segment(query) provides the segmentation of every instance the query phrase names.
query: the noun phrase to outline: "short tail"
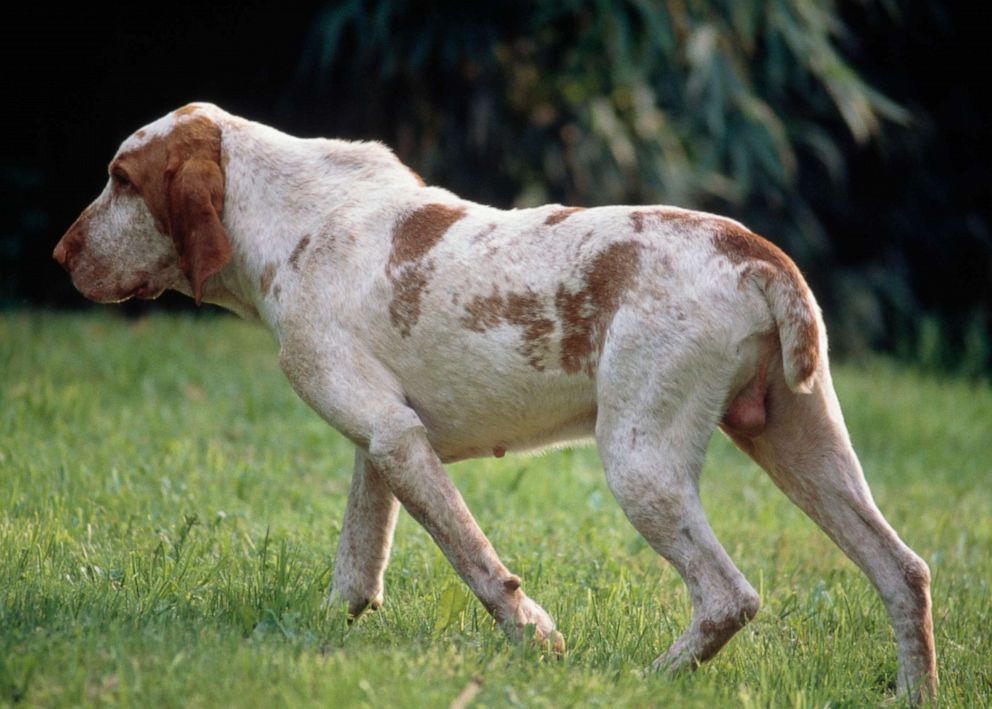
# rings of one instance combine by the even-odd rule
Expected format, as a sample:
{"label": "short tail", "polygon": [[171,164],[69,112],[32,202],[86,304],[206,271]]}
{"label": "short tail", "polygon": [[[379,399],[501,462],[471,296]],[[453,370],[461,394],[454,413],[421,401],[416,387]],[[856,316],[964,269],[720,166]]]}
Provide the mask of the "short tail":
{"label": "short tail", "polygon": [[819,366],[826,361],[826,338],[820,310],[810,289],[793,261],[777,246],[733,220],[719,219],[713,234],[712,243],[717,253],[727,259],[732,265],[740,267],[740,277],[749,279],[759,287],[768,305],[778,331],[786,383],[793,392],[810,393],[814,386],[814,379]]}
{"label": "short tail", "polygon": [[785,380],[790,389],[798,393],[811,393],[814,385],[814,377],[821,360],[825,355],[826,343],[821,313],[812,293],[802,276],[792,261],[783,253],[783,260],[769,267],[756,270],[756,280],[766,299],[778,330],[783,362]]}

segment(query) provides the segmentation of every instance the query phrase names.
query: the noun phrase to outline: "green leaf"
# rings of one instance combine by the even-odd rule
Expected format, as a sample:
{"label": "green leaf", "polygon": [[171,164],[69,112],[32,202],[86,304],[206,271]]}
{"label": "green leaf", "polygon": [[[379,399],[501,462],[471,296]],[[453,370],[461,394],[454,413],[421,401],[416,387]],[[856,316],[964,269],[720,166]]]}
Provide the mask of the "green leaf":
{"label": "green leaf", "polygon": [[469,596],[463,584],[454,581],[446,587],[440,596],[436,618],[433,630],[435,636],[439,635],[457,621],[460,622],[462,615],[467,607]]}

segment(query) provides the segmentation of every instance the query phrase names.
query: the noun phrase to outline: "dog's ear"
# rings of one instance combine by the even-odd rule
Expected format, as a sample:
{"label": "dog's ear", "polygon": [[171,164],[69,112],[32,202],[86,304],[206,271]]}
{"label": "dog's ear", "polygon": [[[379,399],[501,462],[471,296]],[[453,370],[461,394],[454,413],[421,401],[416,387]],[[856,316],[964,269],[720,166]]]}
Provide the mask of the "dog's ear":
{"label": "dog's ear", "polygon": [[196,303],[200,305],[204,281],[221,270],[231,257],[232,251],[230,240],[221,220],[223,214],[225,181],[224,174],[219,164],[210,158],[192,157],[176,167],[170,167],[171,177],[167,184],[167,215],[170,234],[176,246],[182,270],[191,283]]}
{"label": "dog's ear", "polygon": [[[222,269],[232,256],[231,240],[223,225],[226,177],[223,165],[221,127],[194,104],[173,112],[173,128],[166,134],[140,140],[138,146],[118,154],[113,164],[125,171],[144,200],[160,232],[171,237],[177,251],[180,268],[190,283],[197,305],[202,301],[204,281]],[[135,137],[141,139],[140,131]]]}

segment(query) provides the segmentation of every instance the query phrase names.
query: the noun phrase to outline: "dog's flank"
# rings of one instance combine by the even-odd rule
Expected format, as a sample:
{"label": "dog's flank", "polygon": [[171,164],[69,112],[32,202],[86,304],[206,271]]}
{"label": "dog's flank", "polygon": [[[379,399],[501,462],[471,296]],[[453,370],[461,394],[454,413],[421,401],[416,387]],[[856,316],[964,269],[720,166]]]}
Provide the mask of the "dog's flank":
{"label": "dog's flank", "polygon": [[653,665],[667,673],[692,668],[713,656],[759,610],[759,596],[731,561],[707,522],[697,491],[707,441],[719,426],[806,512],[871,579],[890,614],[899,649],[898,691],[918,701],[935,695],[937,683],[927,565],[898,538],[874,504],[847,434],[829,373],[825,330],[815,300],[796,266],[781,250],[731,219],[672,207],[541,208],[503,211],[470,202],[424,182],[379,144],[295,138],[205,104],[192,104],[128,137],[114,159],[107,187],[60,241],[53,253],[85,296],[105,302],[156,295],[169,288],[265,322],[280,341],[280,364],[300,397],[356,444],[355,471],[335,563],[332,595],[356,614],[383,603],[383,581],[399,503],[429,532],[462,578],[513,638],[533,624],[537,641],[564,648],[552,619],[501,561],[442,467],[442,462],[538,447],[595,435],[611,491],[636,529],[683,576],[694,605],[690,626]]}

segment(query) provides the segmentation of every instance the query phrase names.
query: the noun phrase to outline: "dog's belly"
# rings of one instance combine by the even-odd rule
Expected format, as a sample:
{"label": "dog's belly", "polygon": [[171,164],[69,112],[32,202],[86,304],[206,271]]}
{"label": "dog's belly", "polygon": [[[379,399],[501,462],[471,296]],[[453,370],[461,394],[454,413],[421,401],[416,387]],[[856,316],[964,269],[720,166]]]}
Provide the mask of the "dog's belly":
{"label": "dog's belly", "polygon": [[518,372],[516,377],[486,378],[483,372],[464,372],[459,376],[444,371],[419,379],[418,383],[407,387],[407,397],[427,429],[428,437],[439,456],[446,462],[475,457],[494,456],[501,457],[505,452],[530,450],[589,437],[593,434],[597,412],[594,381],[587,377],[557,376],[539,377],[530,372]]}

